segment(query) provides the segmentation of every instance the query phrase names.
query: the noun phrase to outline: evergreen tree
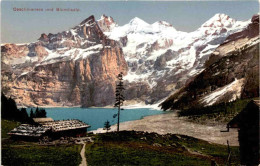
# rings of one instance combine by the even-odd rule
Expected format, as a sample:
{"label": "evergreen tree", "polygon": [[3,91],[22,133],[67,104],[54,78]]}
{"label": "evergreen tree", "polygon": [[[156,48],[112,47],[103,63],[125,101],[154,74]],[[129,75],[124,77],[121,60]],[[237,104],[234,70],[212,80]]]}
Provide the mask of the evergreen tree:
{"label": "evergreen tree", "polygon": [[8,99],[9,105],[10,106],[6,109],[11,113],[9,115],[11,119],[16,120],[18,120],[18,122],[20,117],[19,116],[19,109],[18,111],[17,106],[15,100],[14,101],[11,97]]}
{"label": "evergreen tree", "polygon": [[11,120],[15,120],[20,122],[25,123],[29,122],[30,120],[28,116],[27,112],[25,108],[21,108],[21,110],[17,109],[17,106],[15,100],[10,97],[9,100],[2,92],[1,97],[1,118]]}
{"label": "evergreen tree", "polygon": [[2,93],[1,96],[1,114],[2,118],[7,119],[9,118],[9,114],[10,114],[8,110],[7,110],[9,106],[7,97]]}
{"label": "evergreen tree", "polygon": [[45,109],[42,110],[43,114],[43,117],[47,117],[47,113]]}
{"label": "evergreen tree", "polygon": [[20,118],[19,118],[21,122],[28,122],[28,117],[29,119],[27,112],[25,108],[21,108],[20,114]]}
{"label": "evergreen tree", "polygon": [[35,118],[40,117],[40,112],[38,106],[37,107],[35,112],[35,116],[33,117],[37,117]]}
{"label": "evergreen tree", "polygon": [[117,127],[117,131],[119,131],[119,127],[120,115],[120,108],[123,104],[124,100],[125,100],[123,95],[122,93],[124,89],[123,84],[123,73],[121,72],[117,77],[119,81],[117,85],[116,86],[116,90],[115,94],[116,98],[115,99],[116,101],[114,107],[118,107],[118,115],[117,113],[118,120]]}
{"label": "evergreen tree", "polygon": [[109,121],[108,120],[104,123],[104,127],[103,130],[107,130],[108,133],[108,130],[112,129],[110,128],[111,126]]}
{"label": "evergreen tree", "polygon": [[46,109],[41,109],[40,108],[38,117],[46,117],[46,113],[47,114],[45,110]]}
{"label": "evergreen tree", "polygon": [[35,117],[34,116],[33,109],[31,107],[30,113],[30,117],[31,119]]}
{"label": "evergreen tree", "polygon": [[32,108],[30,112],[30,116],[31,120],[33,118],[42,118],[46,117],[47,113],[45,109],[41,109],[41,107],[39,110],[38,106],[35,111],[36,112],[33,112]]}
{"label": "evergreen tree", "polygon": [[9,100],[2,92],[1,97],[1,115],[2,115],[1,117],[5,119],[15,120],[19,120],[19,110],[18,110],[15,102],[10,96]]}

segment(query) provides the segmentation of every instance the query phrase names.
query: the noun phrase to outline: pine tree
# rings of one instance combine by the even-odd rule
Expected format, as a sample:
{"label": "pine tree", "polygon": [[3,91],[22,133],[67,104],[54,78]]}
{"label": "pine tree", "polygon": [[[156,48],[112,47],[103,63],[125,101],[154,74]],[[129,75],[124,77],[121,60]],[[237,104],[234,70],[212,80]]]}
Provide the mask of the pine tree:
{"label": "pine tree", "polygon": [[122,106],[125,99],[122,93],[124,89],[123,84],[123,73],[121,72],[117,77],[119,81],[117,85],[116,86],[116,90],[115,94],[116,98],[115,99],[116,101],[114,107],[118,107],[118,115],[117,113],[118,120],[117,127],[117,131],[119,131],[119,127],[120,115],[120,106]]}
{"label": "pine tree", "polygon": [[30,117],[31,119],[35,117],[34,116],[33,109],[31,107],[30,113]]}
{"label": "pine tree", "polygon": [[21,108],[20,115],[20,121],[23,122],[27,122],[28,120],[28,116],[27,112],[25,108]]}
{"label": "pine tree", "polygon": [[1,95],[1,115],[2,117],[1,118],[7,119],[11,117],[10,114],[11,111],[8,110],[9,106],[9,103],[7,98],[4,94],[3,92]]}
{"label": "pine tree", "polygon": [[40,112],[38,106],[37,107],[35,112],[35,116],[36,118],[40,117]]}
{"label": "pine tree", "polygon": [[41,109],[41,117],[46,117],[46,113],[47,114],[45,109]]}
{"label": "pine tree", "polygon": [[104,128],[102,129],[107,130],[108,133],[108,130],[112,129],[110,128],[111,126],[109,121],[107,120],[104,124]]}
{"label": "pine tree", "polygon": [[14,120],[19,120],[20,116],[19,117],[20,113],[20,112],[17,108],[17,106],[15,100],[14,100],[10,97],[11,98],[7,98],[4,94],[5,93],[1,93],[1,117],[5,119]]}

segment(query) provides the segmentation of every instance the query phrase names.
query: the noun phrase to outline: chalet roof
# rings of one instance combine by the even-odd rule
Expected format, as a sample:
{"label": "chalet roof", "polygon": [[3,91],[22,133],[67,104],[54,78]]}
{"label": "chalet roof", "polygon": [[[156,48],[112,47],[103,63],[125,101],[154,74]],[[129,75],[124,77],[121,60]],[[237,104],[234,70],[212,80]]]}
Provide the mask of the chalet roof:
{"label": "chalet roof", "polygon": [[51,130],[52,132],[56,132],[68,130],[72,130],[85,128],[89,128],[91,126],[79,120],[65,120],[55,121],[51,118],[34,118],[35,123],[37,121],[40,125],[38,126],[26,124],[22,124],[16,128],[15,128],[10,132],[7,134],[11,135],[22,136],[39,137],[43,135],[46,131]]}
{"label": "chalet roof", "polygon": [[21,124],[21,125],[15,128],[8,133],[10,135],[24,136],[35,137],[39,137],[43,134],[48,130],[51,128],[49,127],[38,126],[26,124]]}
{"label": "chalet roof", "polygon": [[54,121],[52,118],[48,117],[44,118],[33,118],[34,122],[39,123],[45,122],[49,122]]}
{"label": "chalet roof", "polygon": [[260,101],[260,100],[251,100],[242,111],[231,120],[227,125],[228,128],[240,128],[242,124],[243,125],[247,125],[251,123],[259,124]]}
{"label": "chalet roof", "polygon": [[77,119],[73,120],[67,120],[57,121],[45,122],[39,123],[44,127],[51,127],[51,129],[55,132],[67,130],[77,129],[84,128],[88,128],[91,126],[79,120],[75,120]]}

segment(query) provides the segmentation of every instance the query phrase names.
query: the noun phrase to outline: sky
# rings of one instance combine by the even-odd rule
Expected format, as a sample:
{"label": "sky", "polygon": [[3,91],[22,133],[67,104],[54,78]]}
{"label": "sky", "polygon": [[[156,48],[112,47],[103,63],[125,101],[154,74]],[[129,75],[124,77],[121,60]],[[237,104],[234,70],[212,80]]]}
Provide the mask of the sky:
{"label": "sky", "polygon": [[[113,17],[116,22],[121,26],[128,23],[132,18],[137,17],[149,23],[153,23],[157,21],[165,21],[170,23],[178,30],[188,32],[194,31],[217,13],[224,13],[237,20],[245,21],[251,18],[255,14],[259,12],[259,1],[177,1],[96,1],[37,1],[39,2],[33,1],[1,1],[1,43],[26,43],[36,41],[42,33],[56,33],[72,28],[91,15],[94,15],[96,19],[100,18],[102,14]],[[44,10],[42,11],[14,11],[14,8],[39,8]],[[80,9],[77,12],[55,11],[56,8]],[[54,11],[45,11],[45,9],[49,9],[54,7]]]}

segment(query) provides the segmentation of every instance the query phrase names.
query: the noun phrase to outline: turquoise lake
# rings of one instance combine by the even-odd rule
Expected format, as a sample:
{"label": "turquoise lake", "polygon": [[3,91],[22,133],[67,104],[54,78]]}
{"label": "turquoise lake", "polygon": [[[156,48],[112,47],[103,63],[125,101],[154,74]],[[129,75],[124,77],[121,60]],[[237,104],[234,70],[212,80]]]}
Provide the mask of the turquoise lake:
{"label": "turquoise lake", "polygon": [[[88,131],[95,130],[99,128],[103,128],[104,127],[104,123],[108,120],[110,123],[112,125],[117,123],[117,117],[113,119],[113,115],[117,113],[117,109],[107,108],[45,108],[45,109],[47,113],[47,117],[51,117],[55,120],[57,120],[78,119],[92,126],[88,130]],[[153,115],[161,114],[164,113],[163,111],[145,108],[140,108],[138,109],[129,109],[121,110],[120,113],[120,122],[131,121],[141,119],[146,116]],[[29,111],[32,109],[28,108],[27,110],[29,114]]]}

